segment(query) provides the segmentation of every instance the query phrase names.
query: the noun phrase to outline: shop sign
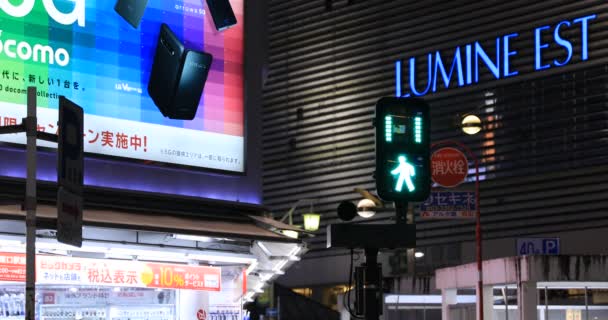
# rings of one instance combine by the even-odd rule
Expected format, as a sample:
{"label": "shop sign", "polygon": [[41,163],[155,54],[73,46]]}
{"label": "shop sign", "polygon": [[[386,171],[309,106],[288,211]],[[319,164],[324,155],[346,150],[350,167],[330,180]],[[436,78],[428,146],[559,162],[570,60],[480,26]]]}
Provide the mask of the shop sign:
{"label": "shop sign", "polygon": [[[148,288],[186,289],[192,290],[215,291],[221,291],[221,269],[216,267],[192,266],[131,261],[106,260],[53,256],[37,255],[36,262],[36,281],[40,284],[113,286]],[[25,254],[11,253],[0,253],[0,281],[8,281],[25,282]]]}
{"label": "shop sign", "polygon": [[6,281],[25,282],[26,275],[26,271],[25,267],[26,259],[25,254],[4,253],[0,253],[0,281]]}
{"label": "shop sign", "polygon": [[61,305],[101,305],[112,304],[116,305],[133,304],[145,304],[149,305],[156,304],[170,304],[174,303],[174,298],[169,291],[163,290],[164,291],[148,290],[141,288],[123,288],[119,291],[115,291],[107,287],[105,291],[95,286],[95,288],[78,288],[78,290],[72,291],[67,288],[61,289],[50,289],[43,292],[43,304],[48,305],[56,304]]}
{"label": "shop sign", "polygon": [[[451,57],[442,56],[439,50],[426,54],[426,66],[418,68],[416,56],[408,58],[407,86],[407,90],[402,88],[402,60],[397,60],[395,64],[396,78],[396,97],[423,96],[430,93],[435,93],[442,85],[446,90],[450,87],[460,87],[478,84],[480,80],[479,72],[480,68],[487,68],[496,79],[513,77],[520,74],[511,64],[511,60],[522,52],[533,52],[534,71],[539,71],[551,68],[564,66],[577,60],[584,61],[589,60],[588,47],[588,31],[590,22],[598,17],[595,13],[587,16],[561,21],[554,25],[546,25],[535,28],[533,32],[533,40],[524,47],[518,47],[513,44],[520,36],[519,32],[497,37],[495,41],[495,57],[488,53],[484,47],[477,41],[455,48]],[[549,47],[561,49],[559,55],[553,59],[543,58],[543,51],[548,51]],[[417,71],[422,69],[427,78],[422,80],[425,85],[417,87],[418,80]],[[576,39],[566,38],[565,34],[579,34]],[[551,41],[543,40],[543,35],[551,35]],[[446,66],[446,62],[452,60],[451,65]],[[577,59],[573,59],[576,54]]]}
{"label": "shop sign", "polygon": [[420,217],[426,219],[450,219],[471,218],[475,218],[476,210],[476,199],[474,191],[434,191],[425,202],[420,204]]}

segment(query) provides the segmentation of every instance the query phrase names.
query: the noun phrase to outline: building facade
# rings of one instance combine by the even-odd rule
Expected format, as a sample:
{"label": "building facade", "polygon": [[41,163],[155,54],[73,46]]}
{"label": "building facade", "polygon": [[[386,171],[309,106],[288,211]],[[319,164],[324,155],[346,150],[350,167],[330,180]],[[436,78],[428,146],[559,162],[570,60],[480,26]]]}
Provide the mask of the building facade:
{"label": "building facade", "polygon": [[[420,96],[430,104],[432,141],[455,140],[468,146],[479,160],[481,187],[480,192],[484,259],[518,255],[517,239],[528,237],[555,237],[560,239],[560,254],[606,254],[607,249],[600,240],[608,229],[607,168],[608,44],[605,40],[608,21],[608,9],[603,1],[441,1],[425,2],[403,1],[269,1],[269,57],[263,95],[262,119],[263,125],[262,150],[264,203],[275,212],[284,212],[299,199],[316,199],[314,210],[322,214],[322,228],[309,242],[309,253],[279,281],[294,288],[348,284],[349,251],[338,248],[326,249],[325,225],[339,222],[336,209],[341,201],[358,202],[362,197],[352,189],[359,187],[374,192],[374,105],[382,96]],[[430,277],[436,268],[475,261],[475,220],[425,220],[416,215],[417,249],[426,255],[415,262],[418,277]],[[381,252],[386,277],[402,278],[406,273],[403,250]],[[469,137],[460,130],[460,119],[466,114],[477,114],[483,122],[483,130]],[[395,212],[387,208],[366,221],[391,221]],[[474,176],[471,171],[467,182],[457,188],[462,191],[473,187]],[[421,285],[420,291],[429,291],[434,285]]]}

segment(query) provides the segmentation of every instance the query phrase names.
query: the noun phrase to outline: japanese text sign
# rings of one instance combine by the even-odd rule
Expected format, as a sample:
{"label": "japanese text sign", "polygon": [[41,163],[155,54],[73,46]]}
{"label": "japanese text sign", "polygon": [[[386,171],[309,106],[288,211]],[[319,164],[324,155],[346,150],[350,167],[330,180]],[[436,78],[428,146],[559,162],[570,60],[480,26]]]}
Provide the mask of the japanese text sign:
{"label": "japanese text sign", "polygon": [[0,253],[0,281],[8,281],[25,282],[26,275],[25,264],[25,254],[13,253]]}
{"label": "japanese text sign", "polygon": [[420,203],[420,217],[430,219],[453,218],[474,218],[476,213],[476,199],[474,191],[433,191],[426,202]]}
{"label": "japanese text sign", "polygon": [[[183,289],[209,291],[221,291],[221,269],[216,267],[179,265],[130,261],[106,260],[38,255],[36,261],[36,282],[40,284],[116,286],[151,288]],[[16,281],[21,282],[25,281],[25,254],[0,253],[0,281]]]}
{"label": "japanese text sign", "polygon": [[457,149],[449,147],[445,147],[434,152],[431,157],[431,175],[433,182],[434,182],[443,187],[450,188],[454,187],[464,182],[468,173],[468,161],[465,155]]}

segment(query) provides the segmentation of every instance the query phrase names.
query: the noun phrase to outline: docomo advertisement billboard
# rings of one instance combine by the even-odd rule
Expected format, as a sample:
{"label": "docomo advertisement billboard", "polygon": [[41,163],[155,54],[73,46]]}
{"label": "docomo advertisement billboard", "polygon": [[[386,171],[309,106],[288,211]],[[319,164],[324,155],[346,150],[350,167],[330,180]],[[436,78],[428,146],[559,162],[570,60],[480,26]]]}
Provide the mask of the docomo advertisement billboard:
{"label": "docomo advertisement billboard", "polygon": [[[111,286],[199,290],[206,291],[221,291],[221,269],[216,267],[196,266],[191,266],[130,261],[107,260],[37,255],[36,260],[36,283],[41,284]],[[0,253],[0,281],[6,281],[25,282],[25,254],[13,253]]]}
{"label": "docomo advertisement billboard", "polygon": [[[116,0],[30,0],[18,1],[0,0],[0,125],[17,125],[26,114],[26,90],[28,86],[36,86],[38,91],[38,130],[56,134],[58,98],[61,94],[84,108],[85,152],[117,157],[237,172],[244,172],[243,36],[243,20],[244,0],[229,0],[238,22],[233,28],[217,32],[203,0],[166,1],[133,1],[133,5],[146,4],[138,28],[134,27],[115,10]],[[154,103],[147,90],[162,23],[166,23],[187,49],[202,51],[212,55],[213,59],[195,117],[192,121],[166,119]],[[1,135],[0,141],[25,144],[25,135]],[[52,143],[38,142],[42,147],[57,147]]]}
{"label": "docomo advertisement billboard", "polygon": [[440,186],[447,188],[452,188],[464,182],[468,173],[468,161],[465,155],[460,150],[450,147],[444,147],[434,152],[431,157],[431,171],[432,181]]}

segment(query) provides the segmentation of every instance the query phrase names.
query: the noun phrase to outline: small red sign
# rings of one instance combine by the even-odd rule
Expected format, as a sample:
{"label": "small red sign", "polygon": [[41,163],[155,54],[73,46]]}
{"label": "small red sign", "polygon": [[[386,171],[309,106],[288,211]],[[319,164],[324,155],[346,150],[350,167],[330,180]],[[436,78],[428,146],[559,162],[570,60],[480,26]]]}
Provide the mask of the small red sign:
{"label": "small red sign", "polygon": [[450,147],[446,147],[438,150],[433,153],[431,159],[431,165],[432,181],[443,187],[450,188],[454,187],[462,183],[466,179],[468,172],[468,161],[465,155],[460,150]]}
{"label": "small red sign", "polygon": [[0,281],[4,281],[25,282],[26,278],[26,269],[25,271],[26,258],[25,254],[15,253],[4,253],[0,255]]}
{"label": "small red sign", "polygon": [[205,311],[203,309],[199,309],[197,313],[197,319],[200,320],[206,320],[207,316]]}

